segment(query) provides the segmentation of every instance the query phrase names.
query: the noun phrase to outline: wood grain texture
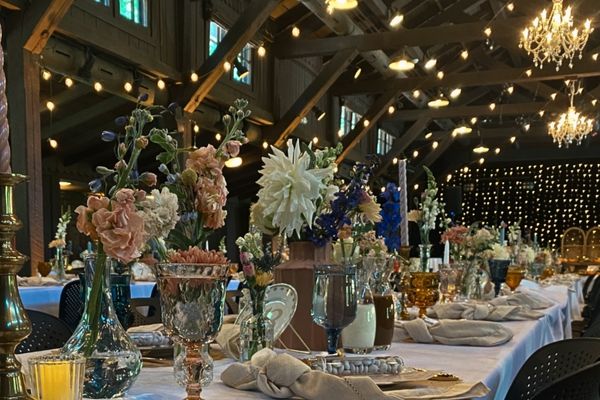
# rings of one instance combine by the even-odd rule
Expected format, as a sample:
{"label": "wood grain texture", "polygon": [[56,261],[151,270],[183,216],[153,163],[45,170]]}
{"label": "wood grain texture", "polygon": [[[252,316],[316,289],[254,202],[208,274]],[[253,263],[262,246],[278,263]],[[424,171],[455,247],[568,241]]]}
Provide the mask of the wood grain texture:
{"label": "wood grain texture", "polygon": [[52,0],[35,25],[29,37],[25,40],[24,48],[33,54],[40,54],[45,46],[48,40],[73,3],[74,0]]}

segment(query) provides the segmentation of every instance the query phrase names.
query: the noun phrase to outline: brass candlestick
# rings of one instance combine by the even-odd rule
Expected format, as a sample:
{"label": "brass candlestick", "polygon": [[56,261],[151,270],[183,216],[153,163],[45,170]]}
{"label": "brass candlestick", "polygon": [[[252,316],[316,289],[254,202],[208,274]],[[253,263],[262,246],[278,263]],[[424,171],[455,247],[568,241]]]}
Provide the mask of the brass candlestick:
{"label": "brass candlestick", "polygon": [[16,274],[27,260],[26,256],[17,251],[14,246],[16,232],[22,227],[22,223],[14,213],[13,204],[13,190],[14,186],[27,180],[26,176],[15,174],[0,173],[0,180],[0,400],[12,400],[31,399],[26,390],[20,362],[15,358],[15,347],[31,333],[31,323],[24,309],[18,290]]}

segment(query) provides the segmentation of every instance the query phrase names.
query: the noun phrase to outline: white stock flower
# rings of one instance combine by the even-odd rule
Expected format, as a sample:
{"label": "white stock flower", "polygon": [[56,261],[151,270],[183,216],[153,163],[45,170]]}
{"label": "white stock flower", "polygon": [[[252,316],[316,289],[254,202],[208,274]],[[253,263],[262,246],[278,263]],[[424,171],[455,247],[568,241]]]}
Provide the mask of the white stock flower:
{"label": "white stock flower", "polygon": [[159,239],[167,237],[176,224],[179,219],[178,212],[178,197],[173,193],[171,193],[167,187],[163,187],[160,192],[156,189],[152,190],[151,195],[140,203],[141,209],[138,211],[144,220],[145,231],[148,239],[153,238]]}
{"label": "white stock flower", "polygon": [[322,199],[322,193],[328,189],[325,182],[330,173],[328,168],[323,169],[317,168],[310,169],[310,154],[301,152],[299,141],[294,145],[293,141],[288,139],[288,150],[287,155],[277,148],[272,147],[273,154],[263,158],[264,166],[260,171],[261,177],[257,182],[261,188],[258,193],[258,207],[263,213],[261,220],[267,220],[282,233],[289,237],[295,233],[299,236],[305,222],[310,228],[317,211],[317,202]]}
{"label": "white stock flower", "polygon": [[492,259],[501,260],[506,260],[510,259],[510,255],[508,251],[505,246],[502,245],[495,242],[492,246],[492,252],[493,254]]}

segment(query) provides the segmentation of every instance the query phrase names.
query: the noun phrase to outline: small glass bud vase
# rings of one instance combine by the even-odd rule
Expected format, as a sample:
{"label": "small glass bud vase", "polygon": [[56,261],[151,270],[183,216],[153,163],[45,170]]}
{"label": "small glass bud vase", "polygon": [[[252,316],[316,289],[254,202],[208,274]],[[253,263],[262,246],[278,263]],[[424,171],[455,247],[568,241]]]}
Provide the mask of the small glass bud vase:
{"label": "small glass bud vase", "polygon": [[66,267],[68,263],[68,260],[64,253],[64,247],[56,247],[56,252],[54,260],[52,264],[52,268],[50,274],[50,276],[57,280],[57,281],[62,283],[67,281],[66,272]]}
{"label": "small glass bud vase", "polygon": [[432,245],[430,244],[420,244],[419,247],[419,263],[420,271],[423,272],[429,272],[429,261],[431,257],[431,251]]}
{"label": "small glass bud vase", "polygon": [[249,361],[255,353],[265,348],[272,348],[273,344],[274,329],[272,321],[268,317],[264,315],[264,299],[267,288],[261,288],[257,289],[251,289],[253,315],[240,323],[240,361]]}
{"label": "small glass bud vase", "polygon": [[358,270],[358,288],[359,286],[357,301],[356,317],[353,322],[342,330],[342,341],[343,347],[346,352],[357,354],[367,354],[372,352],[374,348],[376,332],[376,312],[373,295],[369,282],[372,272],[368,265],[363,262],[361,267]]}

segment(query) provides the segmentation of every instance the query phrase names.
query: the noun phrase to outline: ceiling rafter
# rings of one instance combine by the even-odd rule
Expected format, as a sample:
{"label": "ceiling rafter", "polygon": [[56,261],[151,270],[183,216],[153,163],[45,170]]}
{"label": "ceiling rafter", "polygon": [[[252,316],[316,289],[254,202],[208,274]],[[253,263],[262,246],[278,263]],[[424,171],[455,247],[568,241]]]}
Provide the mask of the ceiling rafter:
{"label": "ceiling rafter", "polygon": [[423,166],[429,167],[440,157],[446,152],[453,142],[452,138],[448,137],[440,142],[439,145],[436,149],[432,149],[418,165],[415,169],[413,174],[409,177],[407,182],[409,187],[413,185],[419,178],[424,172]]}
{"label": "ceiling rafter", "polygon": [[[37,55],[41,53],[47,42],[75,0],[53,0],[44,4],[45,8],[43,12],[35,24],[29,36],[25,41],[24,48],[32,53]],[[43,3],[38,0],[37,3]]]}

